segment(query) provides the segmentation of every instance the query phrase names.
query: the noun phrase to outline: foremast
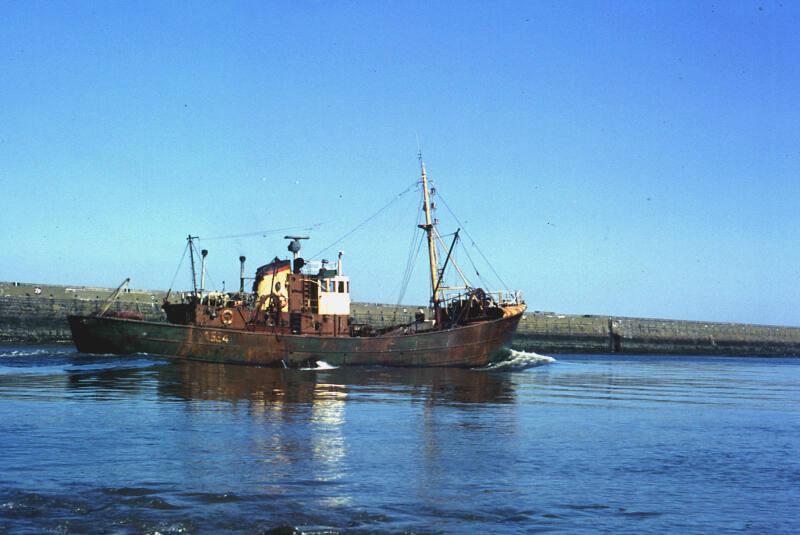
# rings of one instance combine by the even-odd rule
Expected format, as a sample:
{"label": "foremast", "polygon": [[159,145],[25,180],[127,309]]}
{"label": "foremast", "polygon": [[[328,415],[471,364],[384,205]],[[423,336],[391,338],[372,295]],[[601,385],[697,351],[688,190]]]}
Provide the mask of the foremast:
{"label": "foremast", "polygon": [[429,188],[425,165],[420,152],[418,155],[421,167],[421,178],[424,195],[424,199],[423,208],[425,216],[425,223],[417,226],[425,231],[427,236],[430,268],[431,284],[431,304],[433,308],[436,321],[439,323],[439,307],[440,303],[439,294],[439,278],[435,239],[434,227],[436,222],[431,215],[430,189]]}

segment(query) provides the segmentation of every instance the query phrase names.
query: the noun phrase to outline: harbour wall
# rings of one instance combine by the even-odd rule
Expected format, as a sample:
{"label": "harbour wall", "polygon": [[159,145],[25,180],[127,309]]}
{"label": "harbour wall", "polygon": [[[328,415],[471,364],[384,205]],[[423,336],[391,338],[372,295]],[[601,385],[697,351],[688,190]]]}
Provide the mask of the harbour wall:
{"label": "harbour wall", "polygon": [[770,356],[800,356],[800,328],[777,326],[622,317],[543,314],[532,314],[524,316],[513,342],[515,348],[530,351],[549,353],[587,353],[737,355]]}
{"label": "harbour wall", "polygon": [[[35,297],[0,297],[0,342],[20,342],[29,343],[66,342],[72,340],[66,317],[71,314],[90,314],[99,310],[104,300],[94,300],[74,299],[70,300]],[[142,313],[145,319],[159,321],[164,317],[159,305],[134,302],[118,301],[109,309],[118,311],[125,310],[136,310]]]}
{"label": "harbour wall", "polygon": [[[783,355],[800,356],[800,328],[794,327],[587,315],[574,315],[536,312],[524,315],[511,346],[516,349],[544,353],[688,354],[776,356]],[[111,290],[106,288],[58,286],[0,282],[0,342],[23,342],[28,343],[69,342],[70,334],[66,319],[68,314],[87,314],[99,310]],[[410,305],[388,305],[376,303],[352,303],[351,314],[355,322],[384,326],[393,323],[412,321],[417,307]],[[131,290],[126,292],[112,305],[111,310],[135,310],[149,320],[158,321],[165,319],[160,307],[165,295],[163,291]]]}

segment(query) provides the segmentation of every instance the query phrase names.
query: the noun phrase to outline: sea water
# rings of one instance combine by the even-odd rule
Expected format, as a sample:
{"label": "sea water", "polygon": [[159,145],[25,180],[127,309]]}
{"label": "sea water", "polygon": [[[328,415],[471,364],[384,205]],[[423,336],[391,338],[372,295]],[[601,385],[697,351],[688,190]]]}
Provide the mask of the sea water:
{"label": "sea water", "polygon": [[0,347],[0,533],[262,533],[281,528],[287,533],[492,533],[797,533],[800,523],[800,360],[720,357],[544,356],[510,351],[504,363],[477,370],[443,369],[335,368],[288,370],[174,361],[146,356],[81,355],[67,346],[7,347]]}

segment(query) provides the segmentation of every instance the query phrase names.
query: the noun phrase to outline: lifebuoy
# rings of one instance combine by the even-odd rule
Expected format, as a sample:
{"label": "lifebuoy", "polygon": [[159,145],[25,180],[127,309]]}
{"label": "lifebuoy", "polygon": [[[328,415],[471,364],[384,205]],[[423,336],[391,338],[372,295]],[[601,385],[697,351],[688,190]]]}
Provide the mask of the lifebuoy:
{"label": "lifebuoy", "polygon": [[229,325],[232,323],[234,314],[232,310],[228,309],[226,309],[222,312],[221,317],[222,324]]}

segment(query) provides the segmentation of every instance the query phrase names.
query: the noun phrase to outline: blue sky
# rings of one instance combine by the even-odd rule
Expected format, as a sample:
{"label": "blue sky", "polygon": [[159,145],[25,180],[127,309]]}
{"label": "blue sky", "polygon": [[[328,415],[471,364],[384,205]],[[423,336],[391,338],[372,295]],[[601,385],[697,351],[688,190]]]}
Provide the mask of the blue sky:
{"label": "blue sky", "polygon": [[[790,2],[234,2],[4,2],[0,3],[0,224],[0,280],[112,286],[128,275],[138,288],[166,288],[173,278],[187,233],[210,237],[317,224],[305,252],[317,251],[346,233],[414,182],[418,175],[417,135],[435,184],[508,286],[524,290],[531,310],[800,325],[800,247],[800,184],[800,5]],[[395,302],[417,214],[418,198],[410,193],[330,252],[343,248],[355,300]],[[207,240],[211,281],[231,287],[238,277],[238,255],[248,255],[249,269],[287,251],[281,233],[228,240]],[[405,302],[424,303],[428,296],[421,256]],[[458,226],[440,206],[443,234]],[[487,268],[478,266],[488,283],[498,284]],[[190,277],[183,272],[175,286],[186,288]]]}

